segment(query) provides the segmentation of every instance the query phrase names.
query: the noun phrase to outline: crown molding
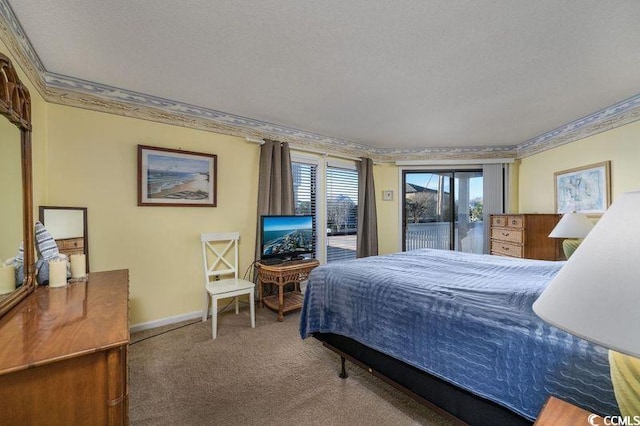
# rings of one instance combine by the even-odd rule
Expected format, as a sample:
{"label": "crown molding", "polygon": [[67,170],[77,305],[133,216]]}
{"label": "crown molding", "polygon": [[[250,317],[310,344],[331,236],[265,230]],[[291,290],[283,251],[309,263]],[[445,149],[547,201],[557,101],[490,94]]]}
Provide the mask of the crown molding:
{"label": "crown molding", "polygon": [[38,92],[42,95],[46,92],[44,77],[46,71],[43,65],[18,21],[6,0],[0,0],[0,37],[7,46],[16,63],[27,76],[29,81],[35,86]]}
{"label": "crown molding", "polygon": [[523,158],[532,155],[603,132],[640,120],[640,94],[632,97],[605,108],[589,115],[552,130],[522,143],[517,146],[517,158]]}
{"label": "crown molding", "polygon": [[312,150],[359,158],[368,157],[378,162],[390,162],[414,160],[475,160],[525,157],[635,121],[640,119],[640,94],[612,106],[521,143],[507,146],[448,147],[436,148],[400,149],[376,148],[368,145],[232,114],[126,90],[49,72],[44,67],[28,38],[6,0],[0,0],[0,37],[5,43],[18,64],[44,99],[48,102],[96,111],[245,138],[256,139],[275,139],[290,143],[293,148]]}

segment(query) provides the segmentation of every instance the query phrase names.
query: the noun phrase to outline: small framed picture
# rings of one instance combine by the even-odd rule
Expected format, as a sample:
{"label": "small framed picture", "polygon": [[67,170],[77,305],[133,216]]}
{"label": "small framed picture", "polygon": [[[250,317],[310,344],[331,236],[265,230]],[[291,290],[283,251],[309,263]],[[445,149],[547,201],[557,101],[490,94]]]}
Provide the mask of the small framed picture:
{"label": "small framed picture", "polygon": [[217,155],[138,145],[138,206],[181,206],[204,207],[216,207],[216,189]]}
{"label": "small framed picture", "polygon": [[593,216],[598,216],[603,214],[609,206],[611,201],[610,196],[610,161],[598,163],[554,173],[555,183],[555,204],[557,213],[577,212]]}

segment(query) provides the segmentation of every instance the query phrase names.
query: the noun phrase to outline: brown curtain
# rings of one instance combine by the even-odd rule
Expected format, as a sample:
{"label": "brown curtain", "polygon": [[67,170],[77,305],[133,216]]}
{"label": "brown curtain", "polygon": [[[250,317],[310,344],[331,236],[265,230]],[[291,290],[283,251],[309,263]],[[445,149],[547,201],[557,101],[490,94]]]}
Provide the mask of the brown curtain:
{"label": "brown curtain", "polygon": [[294,214],[294,202],[292,173],[289,144],[271,140],[266,140],[261,147],[259,173],[258,206],[258,220],[256,238],[256,260],[260,260],[260,215],[285,215]]}
{"label": "brown curtain", "polygon": [[378,244],[377,221],[375,195],[375,189],[373,177],[373,161],[367,158],[363,158],[357,163],[358,177],[358,217],[357,248],[356,255],[358,258],[363,257],[373,256],[378,254]]}

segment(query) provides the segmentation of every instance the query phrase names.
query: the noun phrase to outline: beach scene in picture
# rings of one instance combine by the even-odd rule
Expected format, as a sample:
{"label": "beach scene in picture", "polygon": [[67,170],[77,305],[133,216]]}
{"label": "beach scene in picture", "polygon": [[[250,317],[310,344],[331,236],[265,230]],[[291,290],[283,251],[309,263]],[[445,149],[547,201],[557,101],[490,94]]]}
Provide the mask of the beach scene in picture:
{"label": "beach scene in picture", "polygon": [[147,159],[147,197],[151,199],[180,200],[205,200],[209,198],[210,185],[210,161],[192,158],[185,158],[172,155],[148,154]]}

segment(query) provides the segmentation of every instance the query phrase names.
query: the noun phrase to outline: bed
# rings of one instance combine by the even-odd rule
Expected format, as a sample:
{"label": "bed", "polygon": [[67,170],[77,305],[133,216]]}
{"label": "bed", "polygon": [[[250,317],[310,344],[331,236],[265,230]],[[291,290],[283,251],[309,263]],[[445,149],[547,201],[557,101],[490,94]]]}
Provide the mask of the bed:
{"label": "bed", "polygon": [[529,424],[536,417],[548,396],[553,395],[593,412],[610,415],[618,413],[610,379],[606,349],[573,336],[545,323],[533,313],[531,305],[564,263],[510,258],[439,250],[423,249],[407,252],[334,263],[316,268],[309,278],[300,319],[301,338],[313,336],[344,357],[353,361],[420,400],[433,404],[469,424]]}

